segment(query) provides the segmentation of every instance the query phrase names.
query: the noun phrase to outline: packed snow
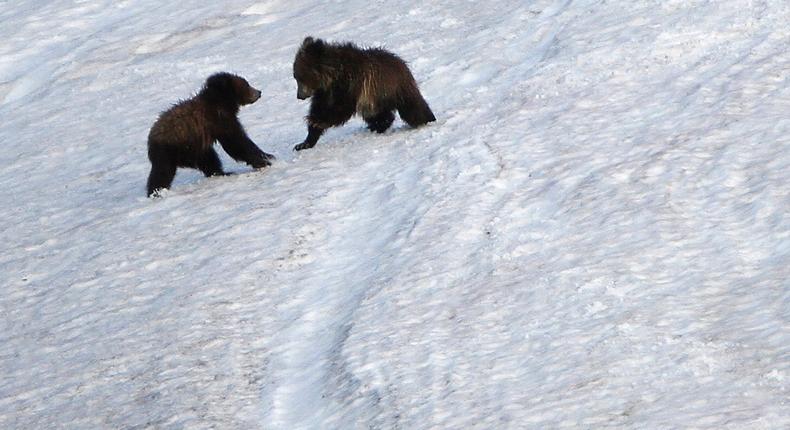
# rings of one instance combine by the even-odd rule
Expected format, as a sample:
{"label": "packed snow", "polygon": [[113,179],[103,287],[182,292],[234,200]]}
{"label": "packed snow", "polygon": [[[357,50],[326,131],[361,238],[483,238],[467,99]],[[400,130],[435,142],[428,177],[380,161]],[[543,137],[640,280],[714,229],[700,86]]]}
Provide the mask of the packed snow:
{"label": "packed snow", "polygon": [[[603,429],[790,429],[790,4],[785,0],[692,1],[688,0],[384,1],[204,1],[17,0],[0,2],[0,297],[0,428],[6,429],[204,429]],[[390,49],[406,59],[439,121],[415,130],[399,121],[384,135],[369,133],[360,118],[327,133],[314,149],[297,153],[290,149],[304,138],[307,103],[298,101],[291,70],[294,53],[305,35]],[[172,189],[161,199],[145,199],[147,131],[161,110],[195,93],[209,74],[222,70],[238,73],[264,92],[261,101],[243,108],[239,117],[256,144],[279,157],[272,167],[257,172],[221,154],[233,176],[207,179],[195,171],[180,170]]]}

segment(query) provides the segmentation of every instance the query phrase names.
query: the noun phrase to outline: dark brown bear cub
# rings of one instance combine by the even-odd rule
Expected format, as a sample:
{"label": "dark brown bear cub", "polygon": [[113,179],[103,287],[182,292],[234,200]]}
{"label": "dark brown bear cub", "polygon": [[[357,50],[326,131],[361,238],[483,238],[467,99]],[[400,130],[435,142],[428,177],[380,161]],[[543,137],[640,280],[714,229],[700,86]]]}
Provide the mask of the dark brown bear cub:
{"label": "dark brown bear cub", "polygon": [[383,134],[394,122],[394,111],[397,110],[401,118],[412,127],[417,127],[436,120],[434,115],[420,93],[414,78],[405,62],[397,56],[383,49],[361,49],[350,43],[340,44],[329,44],[319,39],[306,37],[296,55],[293,68],[298,87],[297,97],[301,100],[313,97],[308,117],[308,137],[293,149],[300,150],[313,147],[327,128],[344,124],[356,113],[360,114],[367,123],[370,130]]}
{"label": "dark brown bear cub", "polygon": [[148,196],[158,195],[160,190],[169,188],[174,178],[177,167],[200,169],[207,177],[225,174],[218,156],[213,147],[214,142],[218,141],[225,151],[235,160],[245,162],[255,168],[268,167],[273,156],[260,150],[247,135],[237,116],[240,106],[254,103],[260,98],[261,92],[251,86],[244,78],[224,72],[210,76],[199,93],[193,98],[180,102],[161,114],[150,130],[148,138],[148,156],[152,166],[147,185]]}

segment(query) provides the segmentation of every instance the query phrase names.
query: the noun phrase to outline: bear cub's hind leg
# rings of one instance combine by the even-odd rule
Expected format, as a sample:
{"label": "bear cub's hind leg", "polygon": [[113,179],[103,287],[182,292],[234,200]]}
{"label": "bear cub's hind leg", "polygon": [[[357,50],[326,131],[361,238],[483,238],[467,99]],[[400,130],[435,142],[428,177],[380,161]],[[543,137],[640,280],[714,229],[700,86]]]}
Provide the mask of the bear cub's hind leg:
{"label": "bear cub's hind leg", "polygon": [[413,127],[418,127],[437,120],[430,108],[421,95],[416,94],[399,103],[398,110],[400,117],[408,124]]}
{"label": "bear cub's hind leg", "polygon": [[172,183],[176,173],[176,165],[165,161],[152,161],[152,166],[147,183],[147,193],[148,197],[154,196],[158,196],[160,191],[164,189],[168,189]]}
{"label": "bear cub's hind leg", "polygon": [[379,133],[384,133],[392,124],[395,118],[393,111],[388,110],[381,112],[374,116],[370,117],[365,117],[364,120],[366,121],[368,129],[374,132]]}

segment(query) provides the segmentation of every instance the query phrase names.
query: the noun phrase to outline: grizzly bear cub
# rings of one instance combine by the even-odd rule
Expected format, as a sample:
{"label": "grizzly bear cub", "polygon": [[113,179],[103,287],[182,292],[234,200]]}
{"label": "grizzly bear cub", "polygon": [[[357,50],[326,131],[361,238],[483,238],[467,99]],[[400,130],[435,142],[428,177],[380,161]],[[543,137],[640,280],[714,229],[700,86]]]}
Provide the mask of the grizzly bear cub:
{"label": "grizzly bear cub", "polygon": [[251,86],[244,78],[229,73],[221,72],[209,77],[201,90],[196,96],[180,102],[161,114],[150,130],[148,138],[148,157],[152,165],[147,184],[148,196],[158,196],[160,190],[169,188],[174,178],[177,167],[182,167],[198,169],[207,177],[221,175],[225,175],[219,158],[212,145],[217,141],[234,160],[245,162],[255,168],[270,166],[273,156],[260,150],[248,136],[237,117],[240,106],[254,103],[260,98],[261,92]]}
{"label": "grizzly bear cub", "polygon": [[414,78],[405,62],[394,54],[379,48],[361,49],[351,43],[339,44],[330,44],[318,39],[306,37],[296,55],[293,67],[294,77],[298,84],[297,97],[302,100],[312,97],[308,120],[308,137],[293,149],[300,150],[313,147],[327,128],[342,125],[356,113],[361,115],[371,131],[382,133],[390,127],[394,120],[394,111],[397,110],[401,118],[413,128],[435,121],[435,117],[419,90]]}

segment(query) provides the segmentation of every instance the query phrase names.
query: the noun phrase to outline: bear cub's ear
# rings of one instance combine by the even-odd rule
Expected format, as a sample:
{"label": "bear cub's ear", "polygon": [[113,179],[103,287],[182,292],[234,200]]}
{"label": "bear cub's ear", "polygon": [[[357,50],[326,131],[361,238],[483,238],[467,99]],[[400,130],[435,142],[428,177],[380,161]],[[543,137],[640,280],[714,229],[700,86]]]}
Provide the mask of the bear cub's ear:
{"label": "bear cub's ear", "polygon": [[227,92],[233,89],[230,87],[231,79],[231,75],[225,72],[221,72],[210,76],[206,81],[205,86],[208,89],[214,90],[220,92]]}
{"label": "bear cub's ear", "polygon": [[322,53],[324,46],[324,42],[320,39],[316,39],[308,35],[304,40],[302,44],[302,49],[312,55],[319,55]]}

